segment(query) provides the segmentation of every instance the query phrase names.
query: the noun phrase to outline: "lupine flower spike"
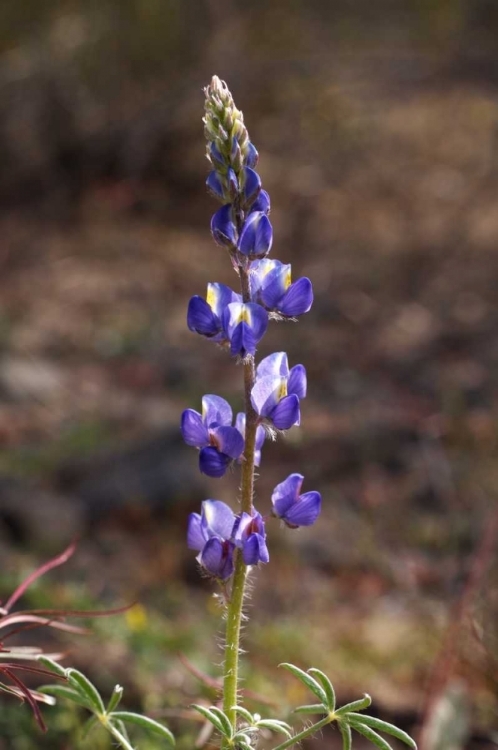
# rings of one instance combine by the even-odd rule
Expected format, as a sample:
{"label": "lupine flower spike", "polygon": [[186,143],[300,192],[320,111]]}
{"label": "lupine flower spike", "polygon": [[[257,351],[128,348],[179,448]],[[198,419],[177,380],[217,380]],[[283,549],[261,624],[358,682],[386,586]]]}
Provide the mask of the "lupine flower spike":
{"label": "lupine flower spike", "polygon": [[[188,328],[219,345],[243,361],[246,408],[237,414],[234,427],[231,406],[220,396],[207,395],[202,398],[202,413],[187,408],[182,414],[181,429],[185,442],[199,450],[199,470],[214,478],[222,477],[234,461],[242,467],[242,508],[237,513],[218,500],[205,500],[200,514],[191,514],[188,527],[188,546],[198,552],[197,560],[206,574],[226,585],[233,578],[239,554],[241,565],[252,566],[269,561],[264,517],[253,506],[254,468],[260,466],[265,429],[286,430],[301,423],[300,402],[307,395],[306,369],[299,364],[289,368],[286,352],[271,353],[255,365],[256,351],[267,329],[269,320],[295,319],[310,310],[313,300],[312,282],[305,276],[292,283],[290,265],[267,257],[273,245],[273,230],[270,219],[270,199],[257,172],[258,153],[251,141],[242,115],[225,83],[215,76],[205,91],[206,98],[204,123],[207,142],[206,154],[211,168],[206,181],[209,193],[222,204],[211,218],[211,232],[216,244],[228,250],[231,262],[239,278],[240,292],[218,282],[209,282],[205,297],[194,295],[188,304],[187,319]],[[303,476],[294,473],[274,491],[270,516],[282,519],[290,529],[312,524],[319,515],[321,500],[318,492],[299,493]]]}

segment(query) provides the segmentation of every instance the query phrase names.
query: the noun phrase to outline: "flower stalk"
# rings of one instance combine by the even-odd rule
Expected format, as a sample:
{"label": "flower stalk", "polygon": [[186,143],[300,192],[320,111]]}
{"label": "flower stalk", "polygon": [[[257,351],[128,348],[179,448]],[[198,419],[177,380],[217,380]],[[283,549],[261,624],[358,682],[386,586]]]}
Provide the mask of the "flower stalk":
{"label": "flower stalk", "polygon": [[[306,277],[292,283],[290,266],[267,258],[273,242],[273,229],[269,218],[270,200],[256,171],[258,153],[250,140],[241,110],[237,109],[227,85],[215,76],[206,90],[204,126],[207,143],[207,156],[211,169],[206,181],[209,192],[222,204],[212,217],[211,230],[214,241],[226,250],[231,264],[239,278],[240,293],[216,282],[208,284],[206,297],[194,296],[188,304],[187,328],[219,344],[242,363],[245,412],[237,414],[234,426],[231,406],[221,397],[209,394],[202,398],[202,413],[189,409],[182,412],[181,429],[185,442],[199,449],[199,470],[210,477],[222,477],[234,461],[242,467],[238,513],[219,500],[204,500],[200,514],[191,514],[188,527],[188,546],[198,552],[197,560],[205,572],[220,584],[225,595],[226,619],[223,688],[223,712],[236,731],[240,643],[246,585],[250,568],[269,561],[264,517],[254,507],[255,468],[259,466],[267,426],[274,435],[275,430],[285,430],[300,423],[300,399],[306,396],[306,373],[302,364],[289,368],[286,353],[272,353],[256,364],[256,350],[267,329],[270,319],[294,319],[310,309],[313,299],[311,282]],[[302,476],[288,488],[292,476],[279,485],[270,515],[283,520],[291,528],[312,524],[318,516],[321,500],[318,492],[298,495]],[[224,736],[222,740],[224,750],[230,746],[230,737]]]}

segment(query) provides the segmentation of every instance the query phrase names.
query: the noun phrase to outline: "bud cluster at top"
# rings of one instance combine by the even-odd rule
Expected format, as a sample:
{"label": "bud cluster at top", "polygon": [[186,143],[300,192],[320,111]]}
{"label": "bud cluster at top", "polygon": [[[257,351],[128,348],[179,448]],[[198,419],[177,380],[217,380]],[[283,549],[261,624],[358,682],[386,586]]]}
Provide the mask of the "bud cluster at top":
{"label": "bud cluster at top", "polygon": [[[215,76],[205,90],[205,111],[204,122],[208,157],[211,167],[206,183],[209,191],[222,205],[211,218],[211,232],[216,243],[227,249],[233,266],[240,278],[240,293],[219,282],[208,282],[206,296],[193,296],[188,304],[187,323],[190,330],[210,339],[244,361],[254,358],[257,346],[265,334],[270,320],[294,319],[310,310],[313,300],[312,282],[305,277],[292,282],[290,265],[268,258],[273,243],[273,230],[270,219],[270,199],[257,172],[258,153],[250,140],[241,111],[236,108],[231,94],[225,83]],[[258,511],[236,515],[221,501],[208,500],[203,503],[201,514],[192,514],[189,521],[188,546],[199,551],[198,560],[207,573],[225,582],[232,575],[234,550],[239,549],[247,566],[269,561],[264,519]],[[300,400],[306,396],[307,386],[305,367],[299,364],[289,368],[286,352],[277,352],[262,359],[257,366],[250,394],[250,405],[257,418],[254,465],[259,467],[266,428],[284,430],[300,423]],[[203,397],[201,413],[189,408],[182,413],[181,429],[185,442],[199,450],[199,469],[210,477],[222,477],[231,464],[244,462],[246,414],[238,413],[234,424],[231,406],[219,396],[210,394]],[[320,512],[321,498],[318,492],[300,493],[303,477],[292,473],[273,493],[271,515],[280,518],[291,528],[313,524]]]}

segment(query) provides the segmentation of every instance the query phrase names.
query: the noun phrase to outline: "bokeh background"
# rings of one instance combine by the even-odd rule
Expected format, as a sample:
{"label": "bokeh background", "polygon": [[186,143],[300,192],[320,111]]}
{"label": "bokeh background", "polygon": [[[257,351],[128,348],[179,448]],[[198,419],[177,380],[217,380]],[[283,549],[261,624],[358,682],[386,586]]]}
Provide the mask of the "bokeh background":
{"label": "bokeh background", "polygon": [[[185,309],[190,295],[203,293],[207,281],[234,282],[226,256],[209,238],[209,219],[216,206],[206,193],[201,91],[214,73],[227,80],[260,154],[259,170],[271,198],[275,240],[273,256],[293,264],[293,274],[312,278],[316,295],[313,311],[297,324],[275,326],[260,347],[262,355],[281,348],[308,368],[309,388],[301,428],[266,446],[257,490],[260,507],[267,508],[272,487],[293,470],[306,474],[306,488],[323,492],[323,517],[313,530],[270,529],[271,564],[256,574],[246,634],[246,680],[254,710],[275,702],[282,715],[309,697],[275,667],[285,659],[327,670],[343,702],[369,691],[378,715],[418,734],[424,750],[496,747],[498,674],[497,450],[498,440],[498,4],[493,0],[301,0],[244,3],[239,0],[2,0],[0,17],[0,596],[3,600],[21,577],[78,536],[78,552],[68,564],[34,586],[23,606],[88,609],[138,602],[126,615],[92,621],[92,635],[63,641],[71,663],[86,670],[104,691],[123,683],[129,706],[166,721],[183,736],[179,748],[191,747],[199,727],[187,709],[192,700],[214,701],[216,690],[195,677],[179,653],[212,679],[220,675],[220,612],[183,541],[187,516],[207,496],[231,502],[237,495],[237,474],[218,482],[198,475],[196,453],[183,445],[177,431],[180,412],[214,390],[241,408],[241,372],[217,349],[185,329]],[[42,738],[28,711],[6,696],[0,711],[0,750],[110,748],[106,736],[78,737],[79,714],[68,706],[44,711],[51,730]],[[308,745],[340,747],[333,730]],[[158,746],[136,735],[142,750]]]}

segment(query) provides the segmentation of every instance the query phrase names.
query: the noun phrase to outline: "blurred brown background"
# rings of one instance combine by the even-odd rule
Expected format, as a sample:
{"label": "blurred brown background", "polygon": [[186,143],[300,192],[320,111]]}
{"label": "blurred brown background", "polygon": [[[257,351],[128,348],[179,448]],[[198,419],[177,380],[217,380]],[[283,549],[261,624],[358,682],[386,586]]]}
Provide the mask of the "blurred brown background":
{"label": "blurred brown background", "polygon": [[[266,511],[272,487],[292,470],[306,474],[306,489],[320,489],[324,498],[323,517],[316,528],[295,533],[271,528],[271,565],[258,573],[246,635],[249,687],[285,708],[309,699],[275,669],[282,659],[326,669],[344,701],[369,691],[378,715],[413,731],[423,726],[423,750],[493,747],[497,737],[498,589],[497,537],[498,225],[498,4],[493,0],[294,0],[287,2],[220,0],[22,0],[3,0],[0,10],[0,515],[1,599],[23,573],[79,536],[79,553],[68,566],[34,588],[29,605],[91,607],[141,601],[127,616],[96,623],[95,636],[71,644],[72,658],[105,688],[122,681],[131,701],[186,734],[181,747],[192,746],[187,706],[201,694],[215,698],[177,659],[178,650],[214,678],[221,655],[212,638],[219,632],[219,615],[183,541],[187,516],[207,496],[231,502],[237,494],[237,474],[219,482],[198,476],[196,453],[182,444],[177,425],[183,407],[199,408],[202,394],[215,391],[241,408],[241,373],[221,352],[185,329],[186,304],[209,281],[235,282],[226,257],[209,238],[209,219],[216,206],[205,191],[202,88],[215,72],[228,82],[260,154],[259,171],[271,196],[275,241],[272,255],[313,280],[316,297],[312,312],[297,324],[275,326],[260,347],[261,356],[281,348],[307,367],[310,385],[301,427],[264,450],[257,500]],[[77,719],[69,710],[48,711],[49,739],[38,736],[26,711],[6,699],[0,730],[1,749],[78,748]],[[80,747],[108,748],[105,737]],[[338,747],[332,730],[322,740]]]}

